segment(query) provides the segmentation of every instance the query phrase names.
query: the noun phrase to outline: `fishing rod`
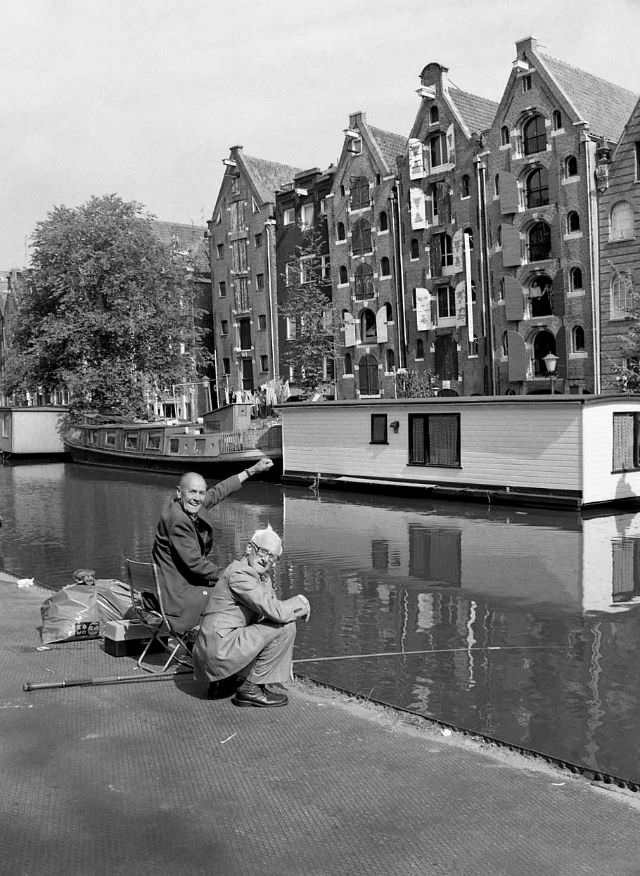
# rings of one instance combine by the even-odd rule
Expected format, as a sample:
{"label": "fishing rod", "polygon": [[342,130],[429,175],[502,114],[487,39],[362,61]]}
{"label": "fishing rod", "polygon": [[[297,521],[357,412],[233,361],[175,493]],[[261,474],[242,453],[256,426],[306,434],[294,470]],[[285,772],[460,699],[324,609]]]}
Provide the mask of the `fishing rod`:
{"label": "fishing rod", "polygon": [[141,675],[116,676],[93,678],[82,678],[70,679],[54,682],[25,682],[23,685],[23,691],[30,691],[46,689],[64,688],[82,686],[88,686],[155,681],[166,680],[180,675],[193,674],[191,669]]}
{"label": "fishing rod", "polygon": [[545,649],[565,649],[570,646],[558,645],[537,645],[535,646],[485,646],[421,650],[371,653],[366,654],[344,655],[339,655],[323,657],[316,657],[293,660],[293,664],[315,662],[322,662],[355,659],[360,659],[393,656],[404,656],[424,654],[450,653],[476,651],[534,650]]}

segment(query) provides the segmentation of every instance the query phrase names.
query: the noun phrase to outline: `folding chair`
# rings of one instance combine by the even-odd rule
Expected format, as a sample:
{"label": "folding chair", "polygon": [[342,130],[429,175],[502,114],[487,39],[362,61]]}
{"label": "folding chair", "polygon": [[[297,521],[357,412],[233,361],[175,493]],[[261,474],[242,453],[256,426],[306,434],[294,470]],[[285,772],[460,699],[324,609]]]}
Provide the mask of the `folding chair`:
{"label": "folding chair", "polygon": [[[188,644],[193,632],[179,633],[175,631],[165,613],[162,600],[162,593],[158,580],[157,568],[154,562],[143,562],[125,558],[134,613],[139,622],[150,628],[152,634],[136,663],[142,669],[150,673],[166,672],[173,661],[184,666],[192,667],[190,650]],[[170,654],[161,669],[155,669],[142,663],[156,641]],[[170,637],[176,644],[167,645],[164,640]]]}

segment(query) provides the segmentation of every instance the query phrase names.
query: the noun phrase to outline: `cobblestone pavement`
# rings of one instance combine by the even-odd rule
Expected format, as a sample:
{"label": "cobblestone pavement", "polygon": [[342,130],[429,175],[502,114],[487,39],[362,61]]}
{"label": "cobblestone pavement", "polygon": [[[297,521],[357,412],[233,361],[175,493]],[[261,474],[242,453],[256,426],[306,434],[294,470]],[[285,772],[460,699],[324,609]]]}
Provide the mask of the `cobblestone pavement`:
{"label": "cobblestone pavement", "polygon": [[292,684],[290,706],[279,709],[236,709],[229,700],[207,701],[189,675],[151,683],[80,686],[24,692],[23,683],[136,674],[134,660],[106,655],[100,641],[67,643],[39,650],[39,608],[48,593],[0,580],[0,718],[1,724],[0,873],[9,876],[145,876],[149,874],[240,876],[352,874],[478,876],[545,874],[640,874],[640,796],[627,791],[601,789],[578,777],[453,736],[389,710],[358,704],[347,697],[303,682]]}

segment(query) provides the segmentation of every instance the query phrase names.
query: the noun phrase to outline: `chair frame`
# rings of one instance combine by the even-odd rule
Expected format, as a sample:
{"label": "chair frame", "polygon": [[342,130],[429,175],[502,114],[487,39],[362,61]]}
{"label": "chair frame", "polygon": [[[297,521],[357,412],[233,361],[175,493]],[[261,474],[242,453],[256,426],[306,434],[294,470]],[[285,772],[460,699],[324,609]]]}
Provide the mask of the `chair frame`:
{"label": "chair frame", "polygon": [[[192,668],[190,651],[187,643],[192,631],[181,633],[175,631],[165,612],[157,567],[154,562],[146,562],[125,558],[133,609],[139,621],[149,628],[151,635],[137,661],[138,668],[153,674],[166,673],[173,662]],[[158,641],[168,653],[168,657],[160,670],[143,663],[152,647]],[[158,606],[144,604],[145,595],[153,598]],[[144,585],[136,580],[136,571],[145,577]],[[177,643],[170,647],[165,640],[172,637]],[[189,663],[183,659],[185,655],[189,657]],[[153,616],[150,623],[149,615]],[[182,650],[184,655],[179,655]]]}

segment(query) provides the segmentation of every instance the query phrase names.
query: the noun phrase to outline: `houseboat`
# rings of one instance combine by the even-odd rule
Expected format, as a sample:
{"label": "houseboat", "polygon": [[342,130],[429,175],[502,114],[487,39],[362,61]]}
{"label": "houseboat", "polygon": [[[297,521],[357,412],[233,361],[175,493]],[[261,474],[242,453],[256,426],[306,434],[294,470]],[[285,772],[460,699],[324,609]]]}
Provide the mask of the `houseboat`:
{"label": "houseboat", "polygon": [[283,482],[385,491],[410,490],[429,495],[576,508],[640,501],[640,397],[615,395],[605,396],[535,395],[498,397],[440,397],[421,399],[376,399],[279,405],[283,434]]}
{"label": "houseboat", "polygon": [[212,477],[225,477],[243,470],[265,456],[273,459],[274,465],[268,472],[269,477],[279,476],[281,469],[282,449],[280,424],[274,419],[256,421],[251,418],[252,404],[230,404],[205,414],[201,423],[177,424],[173,422],[138,422],[72,425],[65,436],[65,447],[74,462],[98,466],[176,473],[193,470]]}
{"label": "houseboat", "polygon": [[0,456],[3,462],[12,462],[46,460],[65,457],[65,449],[61,432],[62,420],[69,409],[64,406],[0,406]]}

